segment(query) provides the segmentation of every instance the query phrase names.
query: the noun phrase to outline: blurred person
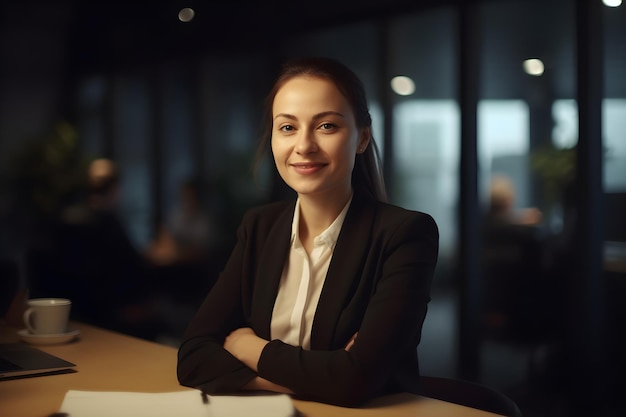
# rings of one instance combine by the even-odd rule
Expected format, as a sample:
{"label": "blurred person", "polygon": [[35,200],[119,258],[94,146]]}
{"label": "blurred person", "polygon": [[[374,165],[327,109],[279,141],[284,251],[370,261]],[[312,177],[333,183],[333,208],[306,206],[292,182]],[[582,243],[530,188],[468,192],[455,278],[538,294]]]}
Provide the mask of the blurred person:
{"label": "blurred person", "polygon": [[238,241],[222,273],[187,328],[178,356],[178,378],[182,385],[195,387],[211,394],[249,390],[260,390],[287,393],[306,399],[352,407],[375,396],[393,392],[419,392],[419,370],[417,352],[438,253],[438,229],[431,216],[387,204],[363,84],[352,71],[339,62],[322,58],[296,60],[285,65],[267,99],[266,129],[259,150],[271,150],[279,175],[297,195],[296,200],[275,202],[247,211],[237,232]]}
{"label": "blurred person", "polygon": [[540,210],[534,207],[515,210],[516,191],[512,182],[508,177],[501,175],[496,175],[492,178],[490,186],[488,220],[503,223],[526,225],[535,225],[540,223],[542,219],[542,214]]}
{"label": "blurred person", "polygon": [[180,188],[180,197],[179,204],[169,216],[165,224],[160,226],[156,239],[148,248],[147,255],[155,264],[164,265],[186,263],[195,263],[205,261],[215,240],[215,225],[205,211],[202,202],[200,189],[197,182],[192,179],[183,183]]}
{"label": "blurred person", "polygon": [[483,225],[482,269],[484,277],[484,329],[488,338],[526,344],[542,342],[557,335],[555,328],[560,312],[554,311],[558,304],[555,299],[558,292],[558,282],[548,272],[549,253],[546,244],[547,236],[541,223],[542,214],[537,208],[515,209],[516,190],[511,180],[504,175],[494,175],[491,182],[489,208],[486,214]]}
{"label": "blurred person", "polygon": [[106,159],[96,159],[89,165],[86,195],[83,203],[68,208],[64,213],[56,238],[60,272],[56,284],[48,283],[46,291],[65,295],[73,300],[72,314],[76,319],[149,339],[156,336],[156,314],[151,303],[151,289],[148,277],[149,266],[146,260],[132,243],[118,213],[120,190],[120,179],[118,170],[113,161]]}
{"label": "blurred person", "polygon": [[194,180],[189,180],[180,185],[179,203],[170,214],[165,222],[158,227],[156,238],[150,243],[145,252],[147,258],[153,266],[151,273],[152,284],[159,290],[158,306],[167,328],[162,332],[179,341],[187,324],[202,301],[206,293],[214,284],[219,272],[218,264],[223,266],[222,255],[215,250],[216,229],[211,217],[205,211],[198,182]]}
{"label": "blurred person", "polygon": [[210,245],[214,243],[214,233],[215,227],[206,213],[202,204],[199,187],[195,181],[191,180],[182,185],[180,193],[180,204],[171,215],[168,223],[169,229],[177,248],[178,257],[184,260],[193,260],[201,258],[206,255],[206,252]]}

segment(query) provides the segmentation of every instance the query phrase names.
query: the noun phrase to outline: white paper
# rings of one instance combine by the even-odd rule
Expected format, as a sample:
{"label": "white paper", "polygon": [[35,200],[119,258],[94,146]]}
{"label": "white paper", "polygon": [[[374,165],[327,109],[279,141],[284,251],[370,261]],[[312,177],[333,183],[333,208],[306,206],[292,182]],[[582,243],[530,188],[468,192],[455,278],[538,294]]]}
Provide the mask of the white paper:
{"label": "white paper", "polygon": [[189,390],[177,392],[159,393],[114,392],[81,391],[71,390],[66,393],[60,412],[68,414],[72,417],[222,417],[288,417],[294,415],[294,408],[289,396],[283,394],[277,395],[221,396],[207,396],[208,403],[203,402],[201,392],[197,390]]}
{"label": "white paper", "polygon": [[294,416],[294,407],[289,396],[283,394],[281,395],[263,395],[241,396],[209,396],[210,405],[213,417],[289,417]]}
{"label": "white paper", "polygon": [[98,392],[69,390],[66,394],[60,412],[68,414],[72,417],[140,417],[144,416],[159,417],[214,417],[210,410],[209,405],[202,402],[200,391],[195,390],[176,392],[160,393],[110,392]]}

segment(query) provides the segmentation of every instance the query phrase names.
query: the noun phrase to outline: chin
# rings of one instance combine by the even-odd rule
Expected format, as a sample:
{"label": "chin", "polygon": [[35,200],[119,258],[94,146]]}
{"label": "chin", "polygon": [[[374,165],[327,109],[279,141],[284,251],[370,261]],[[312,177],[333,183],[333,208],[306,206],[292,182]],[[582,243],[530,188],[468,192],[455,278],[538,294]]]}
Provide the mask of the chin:
{"label": "chin", "polygon": [[324,195],[336,193],[341,193],[338,191],[344,187],[338,186],[333,183],[312,181],[307,181],[298,180],[298,181],[284,182],[299,195],[311,196],[318,195]]}
{"label": "chin", "polygon": [[310,181],[296,180],[298,181],[285,181],[286,184],[292,189],[299,194],[310,194],[322,191],[322,189],[319,184],[315,184]]}
{"label": "chin", "polygon": [[302,195],[309,196],[317,194],[321,193],[320,192],[320,190],[315,189],[308,187],[291,187],[298,195]]}

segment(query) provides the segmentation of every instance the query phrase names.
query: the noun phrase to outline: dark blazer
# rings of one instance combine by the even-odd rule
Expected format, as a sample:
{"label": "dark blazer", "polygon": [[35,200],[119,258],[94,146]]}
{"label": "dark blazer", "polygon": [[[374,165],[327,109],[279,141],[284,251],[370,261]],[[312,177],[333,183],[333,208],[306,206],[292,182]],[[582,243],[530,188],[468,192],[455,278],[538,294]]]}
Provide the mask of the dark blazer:
{"label": "dark blazer", "polygon": [[[347,406],[357,405],[375,395],[400,391],[417,392],[418,376],[417,347],[430,298],[429,293],[438,254],[438,228],[429,215],[378,202],[355,193],[337,241],[312,326],[310,351],[273,339],[265,346],[258,364],[258,376],[289,388],[300,398]],[[270,340],[270,322],[283,268],[288,255],[294,207],[294,201],[275,203],[250,210],[244,217],[237,233],[238,241],[222,273],[189,325],[179,352],[177,373],[181,384],[201,389],[209,393],[223,393],[237,391],[257,374],[235,358],[222,347],[225,338],[233,329],[249,326],[262,338]],[[349,353],[343,348],[356,331],[359,335]]]}

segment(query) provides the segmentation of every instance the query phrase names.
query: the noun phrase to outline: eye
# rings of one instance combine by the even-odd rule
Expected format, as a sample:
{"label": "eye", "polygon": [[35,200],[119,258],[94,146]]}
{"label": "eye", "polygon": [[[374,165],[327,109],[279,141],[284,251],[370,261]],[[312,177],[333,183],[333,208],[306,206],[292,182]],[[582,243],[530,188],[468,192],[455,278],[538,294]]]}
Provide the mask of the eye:
{"label": "eye", "polygon": [[331,123],[322,123],[320,126],[321,129],[324,130],[331,130],[336,129],[337,126],[335,124]]}
{"label": "eye", "polygon": [[285,132],[290,132],[294,130],[294,127],[291,125],[286,124],[279,127],[279,130]]}

